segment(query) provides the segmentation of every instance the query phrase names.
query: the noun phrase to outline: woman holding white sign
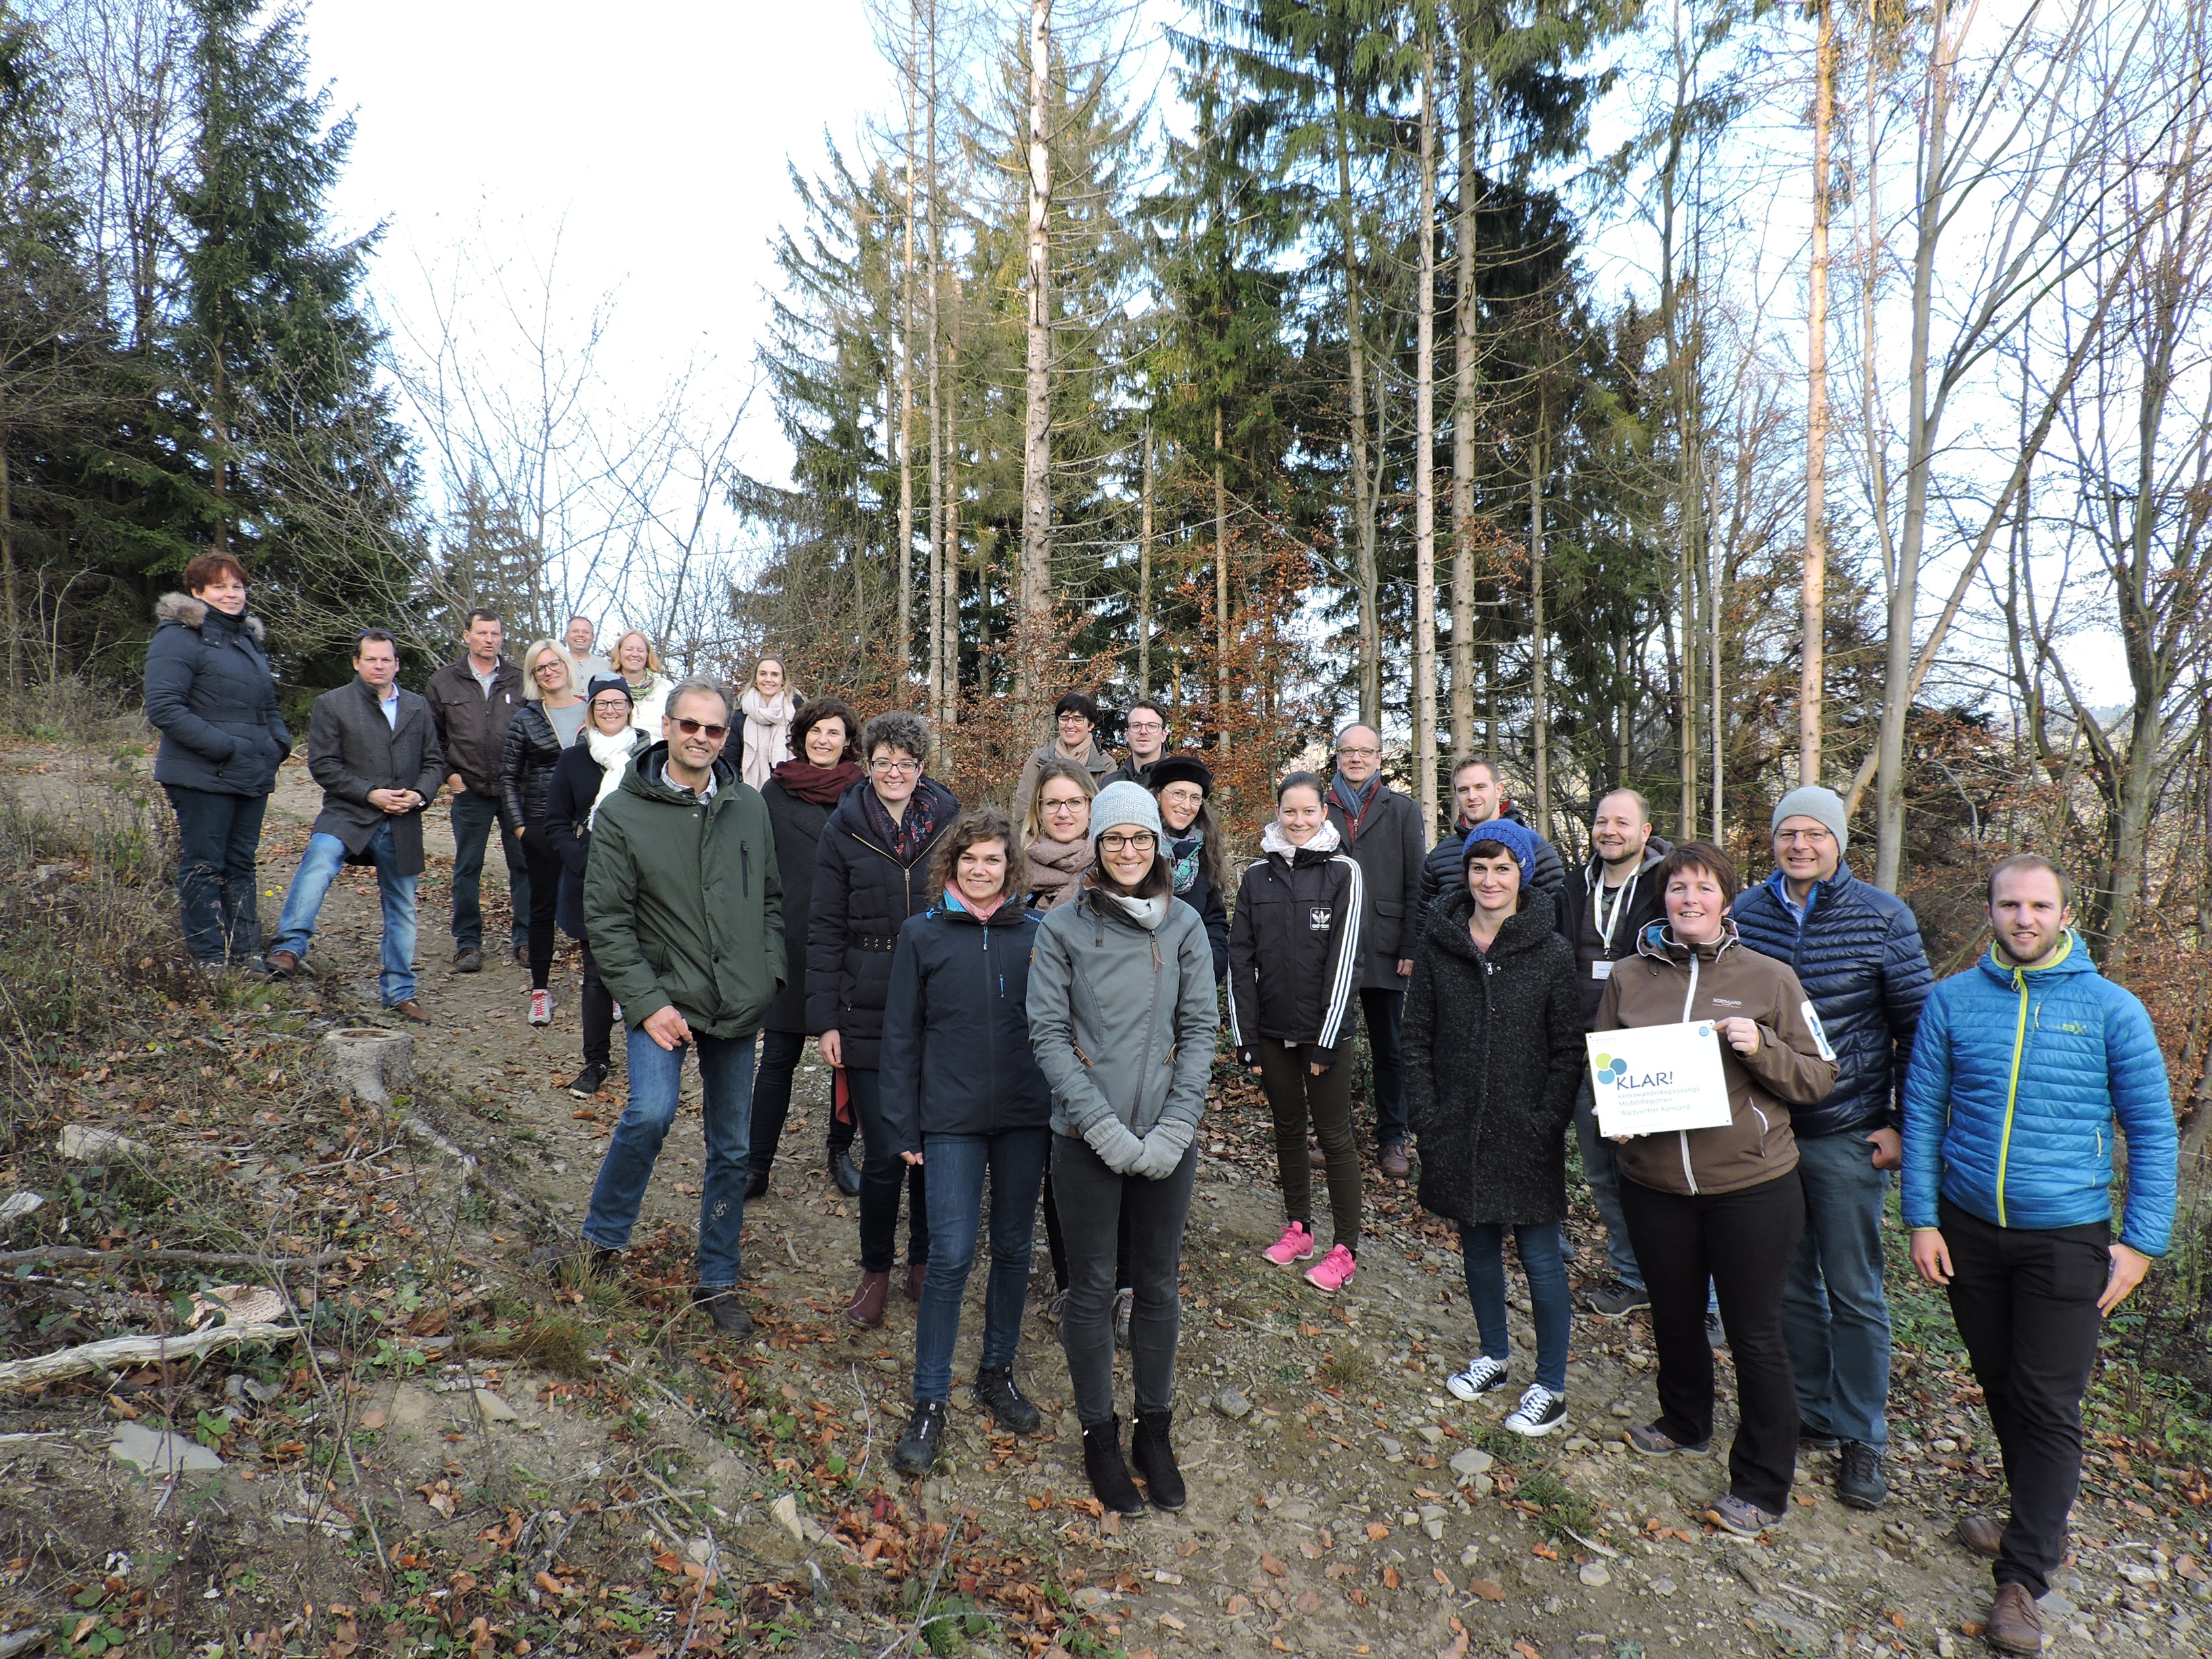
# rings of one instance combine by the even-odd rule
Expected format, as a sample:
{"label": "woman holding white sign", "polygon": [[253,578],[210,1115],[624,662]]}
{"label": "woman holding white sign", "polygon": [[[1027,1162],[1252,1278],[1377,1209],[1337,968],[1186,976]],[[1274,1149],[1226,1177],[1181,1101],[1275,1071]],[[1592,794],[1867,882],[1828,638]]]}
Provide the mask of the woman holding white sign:
{"label": "woman holding white sign", "polygon": [[1482,1348],[1446,1385],[1459,1398],[1469,1401],[1506,1385],[1510,1354],[1503,1243],[1510,1230],[1528,1280],[1537,1343],[1535,1376],[1504,1425],[1526,1436],[1547,1435],[1565,1424],[1571,1302],[1559,1225],[1566,1216],[1565,1145],[1583,1073],[1582,1017],[1574,948],[1556,932],[1551,897],[1530,886],[1540,848],[1533,832],[1502,817],[1470,830],[1461,854],[1462,881],[1431,904],[1414,956],[1403,1030],[1409,1116],[1421,1157],[1418,1199],[1427,1211],[1458,1223],[1468,1288]]}
{"label": "woman holding white sign", "polygon": [[[1656,869],[1668,919],[1646,927],[1633,957],[1617,963],[1600,1003],[1596,1031],[1658,1028],[1647,1043],[1591,1041],[1601,1130],[1619,1139],[1622,1208],[1650,1295],[1658,1360],[1659,1418],[1627,1433],[1632,1448],[1650,1455],[1708,1451],[1713,1420],[1713,1362],[1704,1321],[1708,1282],[1715,1288],[1737,1370],[1739,1426],[1729,1455],[1729,1492],[1713,1505],[1712,1518],[1732,1533],[1751,1537],[1782,1522],[1794,1471],[1799,1419],[1780,1314],[1782,1291],[1806,1218],[1789,1107],[1819,1103],[1833,1086],[1837,1066],[1808,999],[1789,966],[1742,946],[1727,915],[1739,888],[1733,861],[1710,843],[1678,846]],[[1688,1097],[1679,1064],[1664,1057],[1692,1039],[1717,1047],[1721,1073],[1712,1101]],[[1662,1127],[1666,1114],[1644,1112],[1634,1097],[1644,1091],[1673,1094],[1667,1110],[1686,1121],[1723,1119],[1716,1127]]]}

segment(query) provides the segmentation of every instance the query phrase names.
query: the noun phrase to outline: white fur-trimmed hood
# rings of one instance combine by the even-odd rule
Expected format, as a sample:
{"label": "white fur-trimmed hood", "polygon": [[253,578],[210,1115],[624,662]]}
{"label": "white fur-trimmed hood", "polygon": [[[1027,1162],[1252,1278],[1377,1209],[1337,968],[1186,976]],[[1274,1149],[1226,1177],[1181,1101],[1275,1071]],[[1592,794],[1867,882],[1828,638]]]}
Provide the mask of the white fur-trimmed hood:
{"label": "white fur-trimmed hood", "polygon": [[[209,608],[204,602],[188,593],[171,592],[162,596],[155,606],[157,621],[197,629],[203,627]],[[250,614],[244,616],[244,625],[258,643],[265,641],[264,630],[261,619]]]}

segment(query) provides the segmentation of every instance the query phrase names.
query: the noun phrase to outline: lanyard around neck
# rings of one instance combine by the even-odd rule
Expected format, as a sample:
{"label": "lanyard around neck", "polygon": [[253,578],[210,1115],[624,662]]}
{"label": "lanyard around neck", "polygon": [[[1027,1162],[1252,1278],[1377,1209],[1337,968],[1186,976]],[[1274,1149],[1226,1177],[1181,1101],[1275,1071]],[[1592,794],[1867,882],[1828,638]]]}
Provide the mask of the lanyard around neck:
{"label": "lanyard around neck", "polygon": [[1601,938],[1602,950],[1609,956],[1613,938],[1621,916],[1632,908],[1634,896],[1641,874],[1640,868],[1624,889],[1615,890],[1620,893],[1608,915],[1602,904],[1602,896],[1606,890],[1601,877],[1592,890],[1593,927]]}

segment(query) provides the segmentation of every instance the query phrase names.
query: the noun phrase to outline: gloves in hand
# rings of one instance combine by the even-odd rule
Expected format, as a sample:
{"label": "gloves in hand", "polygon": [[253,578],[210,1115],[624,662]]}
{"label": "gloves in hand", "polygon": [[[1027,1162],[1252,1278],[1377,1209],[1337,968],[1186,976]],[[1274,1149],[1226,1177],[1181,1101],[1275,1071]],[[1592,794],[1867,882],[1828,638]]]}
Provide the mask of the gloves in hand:
{"label": "gloves in hand", "polygon": [[1116,1117],[1109,1112],[1102,1114],[1084,1133],[1086,1142],[1109,1169],[1117,1175],[1130,1175],[1144,1152],[1145,1144]]}
{"label": "gloves in hand", "polygon": [[1195,1126],[1182,1121],[1162,1121],[1142,1139],[1140,1156],[1129,1173],[1154,1182],[1171,1176],[1179,1166],[1193,1139]]}

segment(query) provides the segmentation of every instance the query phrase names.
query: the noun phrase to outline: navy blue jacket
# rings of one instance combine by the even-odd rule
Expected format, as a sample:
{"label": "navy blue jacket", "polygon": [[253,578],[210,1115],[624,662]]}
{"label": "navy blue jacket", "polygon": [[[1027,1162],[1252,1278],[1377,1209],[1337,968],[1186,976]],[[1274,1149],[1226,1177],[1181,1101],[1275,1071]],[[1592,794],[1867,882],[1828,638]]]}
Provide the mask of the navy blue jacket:
{"label": "navy blue jacket", "polygon": [[[1457,822],[1425,856],[1420,875],[1419,893],[1420,916],[1413,937],[1419,939],[1425,927],[1425,919],[1436,908],[1438,895],[1464,889],[1464,865],[1465,825]],[[1565,876],[1565,866],[1553,844],[1537,834],[1537,862],[1528,885],[1549,895],[1556,908],[1564,902]],[[1508,802],[1499,815],[1527,830],[1531,826],[1517,805]],[[1631,933],[1627,952],[1632,955],[1634,934]]]}
{"label": "navy blue jacket", "polygon": [[988,1135],[1012,1129],[1046,1129],[1051,1116],[1051,1091],[1033,1055],[1025,1011],[1030,961],[1042,919],[1010,899],[983,921],[945,894],[935,904],[900,927],[884,1012],[881,1043],[881,1107],[893,1152],[923,1152],[926,1135]]}
{"label": "navy blue jacket", "polygon": [[162,735],[154,771],[156,782],[210,792],[255,797],[272,791],[277,768],[292,749],[292,737],[280,714],[259,620],[246,613],[234,618],[189,594],[170,593],[156,604],[157,627],[149,647],[144,675],[144,704],[147,719]]}
{"label": "navy blue jacket", "polygon": [[2000,963],[1987,952],[1977,965],[1943,981],[1929,999],[1905,1084],[1902,1211],[1908,1228],[1938,1226],[1938,1194],[1983,1220],[2005,1229],[2047,1230],[2097,1223],[2110,1218],[2116,1123],[2126,1138],[2129,1189],[2118,1241],[2147,1255],[2163,1255],[2169,1245],[2177,1194],[2178,1134],[2164,1059],[2148,1012],[2136,996],[2099,975],[2079,937],[2071,933],[2054,960],[2035,969]]}
{"label": "navy blue jacket", "polygon": [[859,1071],[878,1068],[883,1015],[898,934],[908,919],[927,909],[942,891],[933,885],[932,871],[939,846],[957,819],[960,804],[944,786],[926,776],[920,781],[915,800],[933,793],[937,805],[936,828],[929,841],[902,865],[878,839],[860,794],[873,786],[863,777],[833,807],[818,843],[808,918],[806,1028],[810,1033],[839,1031],[844,1066]]}
{"label": "navy blue jacket", "polygon": [[1743,945],[1790,966],[1810,999],[1838,1066],[1836,1085],[1820,1104],[1791,1108],[1792,1127],[1800,1140],[1903,1125],[1898,1098],[1932,976],[1912,911],[1902,900],[1854,877],[1841,863],[1835,876],[1815,885],[1802,929],[1783,900],[1780,872],[1738,896],[1730,912]]}

